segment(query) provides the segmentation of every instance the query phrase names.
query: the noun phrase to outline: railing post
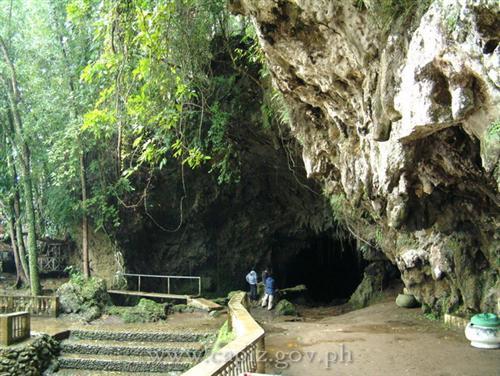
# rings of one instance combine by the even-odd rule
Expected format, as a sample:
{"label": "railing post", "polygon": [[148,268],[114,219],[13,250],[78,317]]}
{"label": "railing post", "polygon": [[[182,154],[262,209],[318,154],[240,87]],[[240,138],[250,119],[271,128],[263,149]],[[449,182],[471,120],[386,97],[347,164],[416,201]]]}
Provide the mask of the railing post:
{"label": "railing post", "polygon": [[138,290],[140,293],[141,289],[141,277],[139,274],[138,279]]}
{"label": "railing post", "polygon": [[8,346],[9,344],[9,321],[7,316],[0,316],[0,344],[3,346]]}
{"label": "railing post", "polygon": [[170,278],[168,275],[167,280],[167,293],[170,294]]}
{"label": "railing post", "polygon": [[264,336],[257,342],[256,351],[256,357],[257,363],[256,372],[259,373],[265,373],[266,371],[266,367],[265,356],[263,356],[265,351],[265,338]]}
{"label": "railing post", "polygon": [[54,297],[52,297],[51,306],[51,316],[55,318],[56,316],[57,318],[58,310],[58,297],[56,296]]}
{"label": "railing post", "polygon": [[24,323],[24,335],[22,335],[26,338],[29,338],[31,335],[31,319],[29,314],[28,314],[23,317]]}
{"label": "railing post", "polygon": [[198,296],[201,296],[201,277],[198,277]]}

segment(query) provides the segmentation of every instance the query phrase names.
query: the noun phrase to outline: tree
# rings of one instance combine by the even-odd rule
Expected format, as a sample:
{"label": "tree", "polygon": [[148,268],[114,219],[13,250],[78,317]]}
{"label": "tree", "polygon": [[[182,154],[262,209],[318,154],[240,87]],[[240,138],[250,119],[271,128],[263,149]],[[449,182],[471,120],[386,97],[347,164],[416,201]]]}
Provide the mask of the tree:
{"label": "tree", "polygon": [[6,117],[6,111],[0,111],[0,163],[0,170],[2,178],[0,180],[0,216],[8,225],[11,243],[16,269],[16,279],[15,286],[19,286],[28,282],[27,277],[27,266],[25,256],[23,239],[18,240],[18,236],[16,232],[17,227],[16,222],[21,221],[16,216],[15,206],[20,204],[18,202],[19,197],[16,183],[17,177],[11,152],[12,150],[8,141],[8,134],[9,130]]}
{"label": "tree", "polygon": [[22,173],[22,177],[25,199],[25,208],[27,221],[28,235],[28,244],[29,270],[31,291],[33,295],[40,295],[41,288],[39,280],[36,235],[36,226],[35,209],[33,201],[33,190],[31,172],[31,159],[30,150],[23,131],[22,121],[18,106],[20,99],[20,95],[16,72],[14,65],[10,58],[4,39],[0,35],[0,51],[8,71],[6,77],[2,76],[1,80],[7,95],[10,112],[14,126],[14,140],[16,149],[19,154],[19,163]]}

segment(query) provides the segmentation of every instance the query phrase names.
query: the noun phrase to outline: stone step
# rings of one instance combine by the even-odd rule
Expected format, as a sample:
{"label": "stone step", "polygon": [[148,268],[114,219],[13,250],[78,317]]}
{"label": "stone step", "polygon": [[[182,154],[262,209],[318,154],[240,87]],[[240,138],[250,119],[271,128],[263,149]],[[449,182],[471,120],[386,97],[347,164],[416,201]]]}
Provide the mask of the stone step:
{"label": "stone step", "polygon": [[65,340],[61,343],[61,349],[62,353],[90,354],[103,355],[117,355],[140,356],[152,356],[173,357],[177,358],[181,357],[201,359],[205,353],[205,347],[202,343],[194,342],[142,342],[136,341],[126,342],[122,341],[69,339]]}
{"label": "stone step", "polygon": [[[107,371],[85,370],[67,368],[69,369],[61,369],[54,374],[60,376],[147,376],[152,374],[148,372],[145,373],[141,372],[129,372]],[[176,376],[181,375],[181,372],[169,372],[167,373],[162,373],[162,375],[167,376]]]}
{"label": "stone step", "polygon": [[107,371],[130,372],[156,373],[173,372],[181,372],[190,368],[194,364],[190,362],[168,361],[159,358],[144,356],[122,356],[75,354],[63,354],[59,359],[59,364],[61,369],[74,369],[92,371]]}
{"label": "stone step", "polygon": [[214,311],[219,311],[224,309],[224,307],[210,300],[203,298],[192,298],[188,299],[188,306],[209,312]]}
{"label": "stone step", "polygon": [[183,332],[165,332],[143,331],[125,331],[93,330],[71,330],[70,339],[106,340],[115,341],[124,341],[129,342],[133,341],[146,342],[198,342],[206,340],[213,336],[213,333]]}

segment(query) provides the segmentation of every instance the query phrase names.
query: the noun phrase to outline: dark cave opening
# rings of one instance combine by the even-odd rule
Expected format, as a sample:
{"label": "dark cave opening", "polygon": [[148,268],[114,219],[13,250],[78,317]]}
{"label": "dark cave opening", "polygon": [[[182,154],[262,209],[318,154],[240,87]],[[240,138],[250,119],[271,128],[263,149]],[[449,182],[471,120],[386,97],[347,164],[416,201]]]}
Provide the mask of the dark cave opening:
{"label": "dark cave opening", "polygon": [[294,256],[290,256],[285,250],[273,253],[273,266],[278,288],[291,287],[302,284],[306,285],[308,292],[308,303],[333,304],[339,304],[344,302],[350,297],[362,280],[365,263],[357,251],[356,241],[352,239],[346,240],[339,240],[326,233],[309,239],[306,243]]}

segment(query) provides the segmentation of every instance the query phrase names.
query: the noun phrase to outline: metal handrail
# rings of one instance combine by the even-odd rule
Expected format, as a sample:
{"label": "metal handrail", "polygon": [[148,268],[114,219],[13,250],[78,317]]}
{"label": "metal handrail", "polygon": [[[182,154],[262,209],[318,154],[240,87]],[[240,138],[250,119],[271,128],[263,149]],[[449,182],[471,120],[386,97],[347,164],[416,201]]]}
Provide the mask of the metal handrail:
{"label": "metal handrail", "polygon": [[138,277],[138,289],[137,291],[141,292],[141,278],[145,277],[146,278],[160,278],[167,279],[167,293],[171,295],[171,288],[170,279],[189,279],[198,281],[198,292],[197,296],[201,295],[201,276],[183,276],[161,275],[150,275],[146,274],[124,273],[120,273],[121,276],[128,277]]}

